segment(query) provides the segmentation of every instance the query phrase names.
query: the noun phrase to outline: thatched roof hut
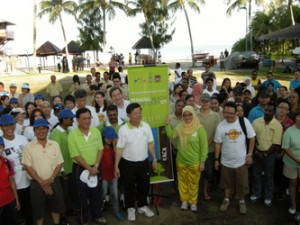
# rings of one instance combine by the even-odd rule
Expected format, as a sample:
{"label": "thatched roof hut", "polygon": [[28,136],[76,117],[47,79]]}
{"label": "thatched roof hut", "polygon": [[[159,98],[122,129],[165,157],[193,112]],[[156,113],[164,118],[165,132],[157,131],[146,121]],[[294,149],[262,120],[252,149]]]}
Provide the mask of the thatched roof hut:
{"label": "thatched roof hut", "polygon": [[284,28],[267,34],[261,36],[257,38],[258,41],[262,41],[277,40],[296,40],[300,39],[300,24],[296,24],[296,25]]}

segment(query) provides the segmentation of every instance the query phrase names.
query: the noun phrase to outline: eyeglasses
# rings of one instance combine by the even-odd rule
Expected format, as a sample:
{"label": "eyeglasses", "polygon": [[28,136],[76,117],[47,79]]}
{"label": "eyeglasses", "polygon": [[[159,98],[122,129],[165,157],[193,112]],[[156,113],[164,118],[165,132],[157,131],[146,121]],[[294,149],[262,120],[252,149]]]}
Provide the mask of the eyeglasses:
{"label": "eyeglasses", "polygon": [[298,98],[295,96],[290,96],[287,98],[291,99]]}

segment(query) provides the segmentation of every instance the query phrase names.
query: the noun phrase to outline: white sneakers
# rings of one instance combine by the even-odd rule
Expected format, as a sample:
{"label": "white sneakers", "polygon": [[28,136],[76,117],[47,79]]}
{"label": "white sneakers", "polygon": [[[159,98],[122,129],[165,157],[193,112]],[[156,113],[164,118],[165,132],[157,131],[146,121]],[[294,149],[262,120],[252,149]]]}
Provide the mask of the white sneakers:
{"label": "white sneakers", "polygon": [[180,209],[181,207],[181,210],[187,210],[188,208],[188,202],[184,202],[186,201],[182,202]]}
{"label": "white sneakers", "polygon": [[128,215],[127,219],[128,217],[128,221],[135,221],[136,219],[135,212],[135,208],[129,208],[127,209]]}
{"label": "white sneakers", "polygon": [[151,217],[154,216],[154,212],[147,206],[143,206],[143,207],[138,208],[138,213],[146,215],[147,217]]}
{"label": "white sneakers", "polygon": [[[152,217],[154,216],[154,212],[147,206],[143,206],[143,207],[138,208],[138,213],[143,214],[148,217]],[[129,208],[127,209],[128,215],[128,221],[134,221],[136,220],[135,211],[136,211],[135,208]]]}

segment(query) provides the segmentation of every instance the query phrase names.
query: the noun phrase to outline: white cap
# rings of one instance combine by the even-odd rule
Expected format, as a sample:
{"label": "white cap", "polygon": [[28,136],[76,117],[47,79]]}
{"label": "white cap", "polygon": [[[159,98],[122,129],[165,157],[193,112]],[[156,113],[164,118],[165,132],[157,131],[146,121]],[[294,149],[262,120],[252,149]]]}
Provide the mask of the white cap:
{"label": "white cap", "polygon": [[91,176],[90,177],[89,172],[88,170],[84,170],[81,174],[80,176],[80,180],[88,185],[88,187],[89,187],[93,188],[97,186],[98,182],[98,180],[97,176]]}

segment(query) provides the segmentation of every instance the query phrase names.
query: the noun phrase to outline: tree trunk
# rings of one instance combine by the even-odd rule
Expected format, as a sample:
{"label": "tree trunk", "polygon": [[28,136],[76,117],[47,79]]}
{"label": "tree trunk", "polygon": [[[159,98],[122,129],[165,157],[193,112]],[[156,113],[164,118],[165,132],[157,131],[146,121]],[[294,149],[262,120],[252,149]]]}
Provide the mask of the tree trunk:
{"label": "tree trunk", "polygon": [[295,22],[293,9],[292,0],[289,0],[288,3],[290,11],[292,23],[293,27],[295,24]]}
{"label": "tree trunk", "polygon": [[37,0],[34,0],[33,15],[33,72],[36,72],[36,35],[37,37],[36,26],[37,10]]}
{"label": "tree trunk", "polygon": [[106,43],[106,12],[105,8],[102,8],[103,14],[103,49],[105,49]]}
{"label": "tree trunk", "polygon": [[249,31],[249,37],[250,47],[250,51],[254,50],[253,49],[253,45],[252,32],[252,0],[249,0],[248,8],[248,12],[249,26],[248,24],[249,28],[248,27]]}
{"label": "tree trunk", "polygon": [[181,1],[181,5],[185,15],[187,23],[190,40],[191,48],[192,65],[194,68],[195,66],[194,51],[193,42],[191,30],[190,23],[187,11],[185,7],[185,5],[183,1]]}
{"label": "tree trunk", "polygon": [[69,62],[69,53],[67,40],[65,31],[62,18],[61,14],[59,14],[59,18],[61,26],[62,31],[65,44],[65,48],[66,56],[68,62],[68,66],[69,72],[72,64]]}
{"label": "tree trunk", "polygon": [[144,11],[144,16],[146,24],[147,32],[150,39],[151,47],[151,48],[153,52],[153,63],[155,64],[157,60],[156,59],[156,51],[154,46],[152,34],[150,30],[150,26],[147,16],[146,11]]}

